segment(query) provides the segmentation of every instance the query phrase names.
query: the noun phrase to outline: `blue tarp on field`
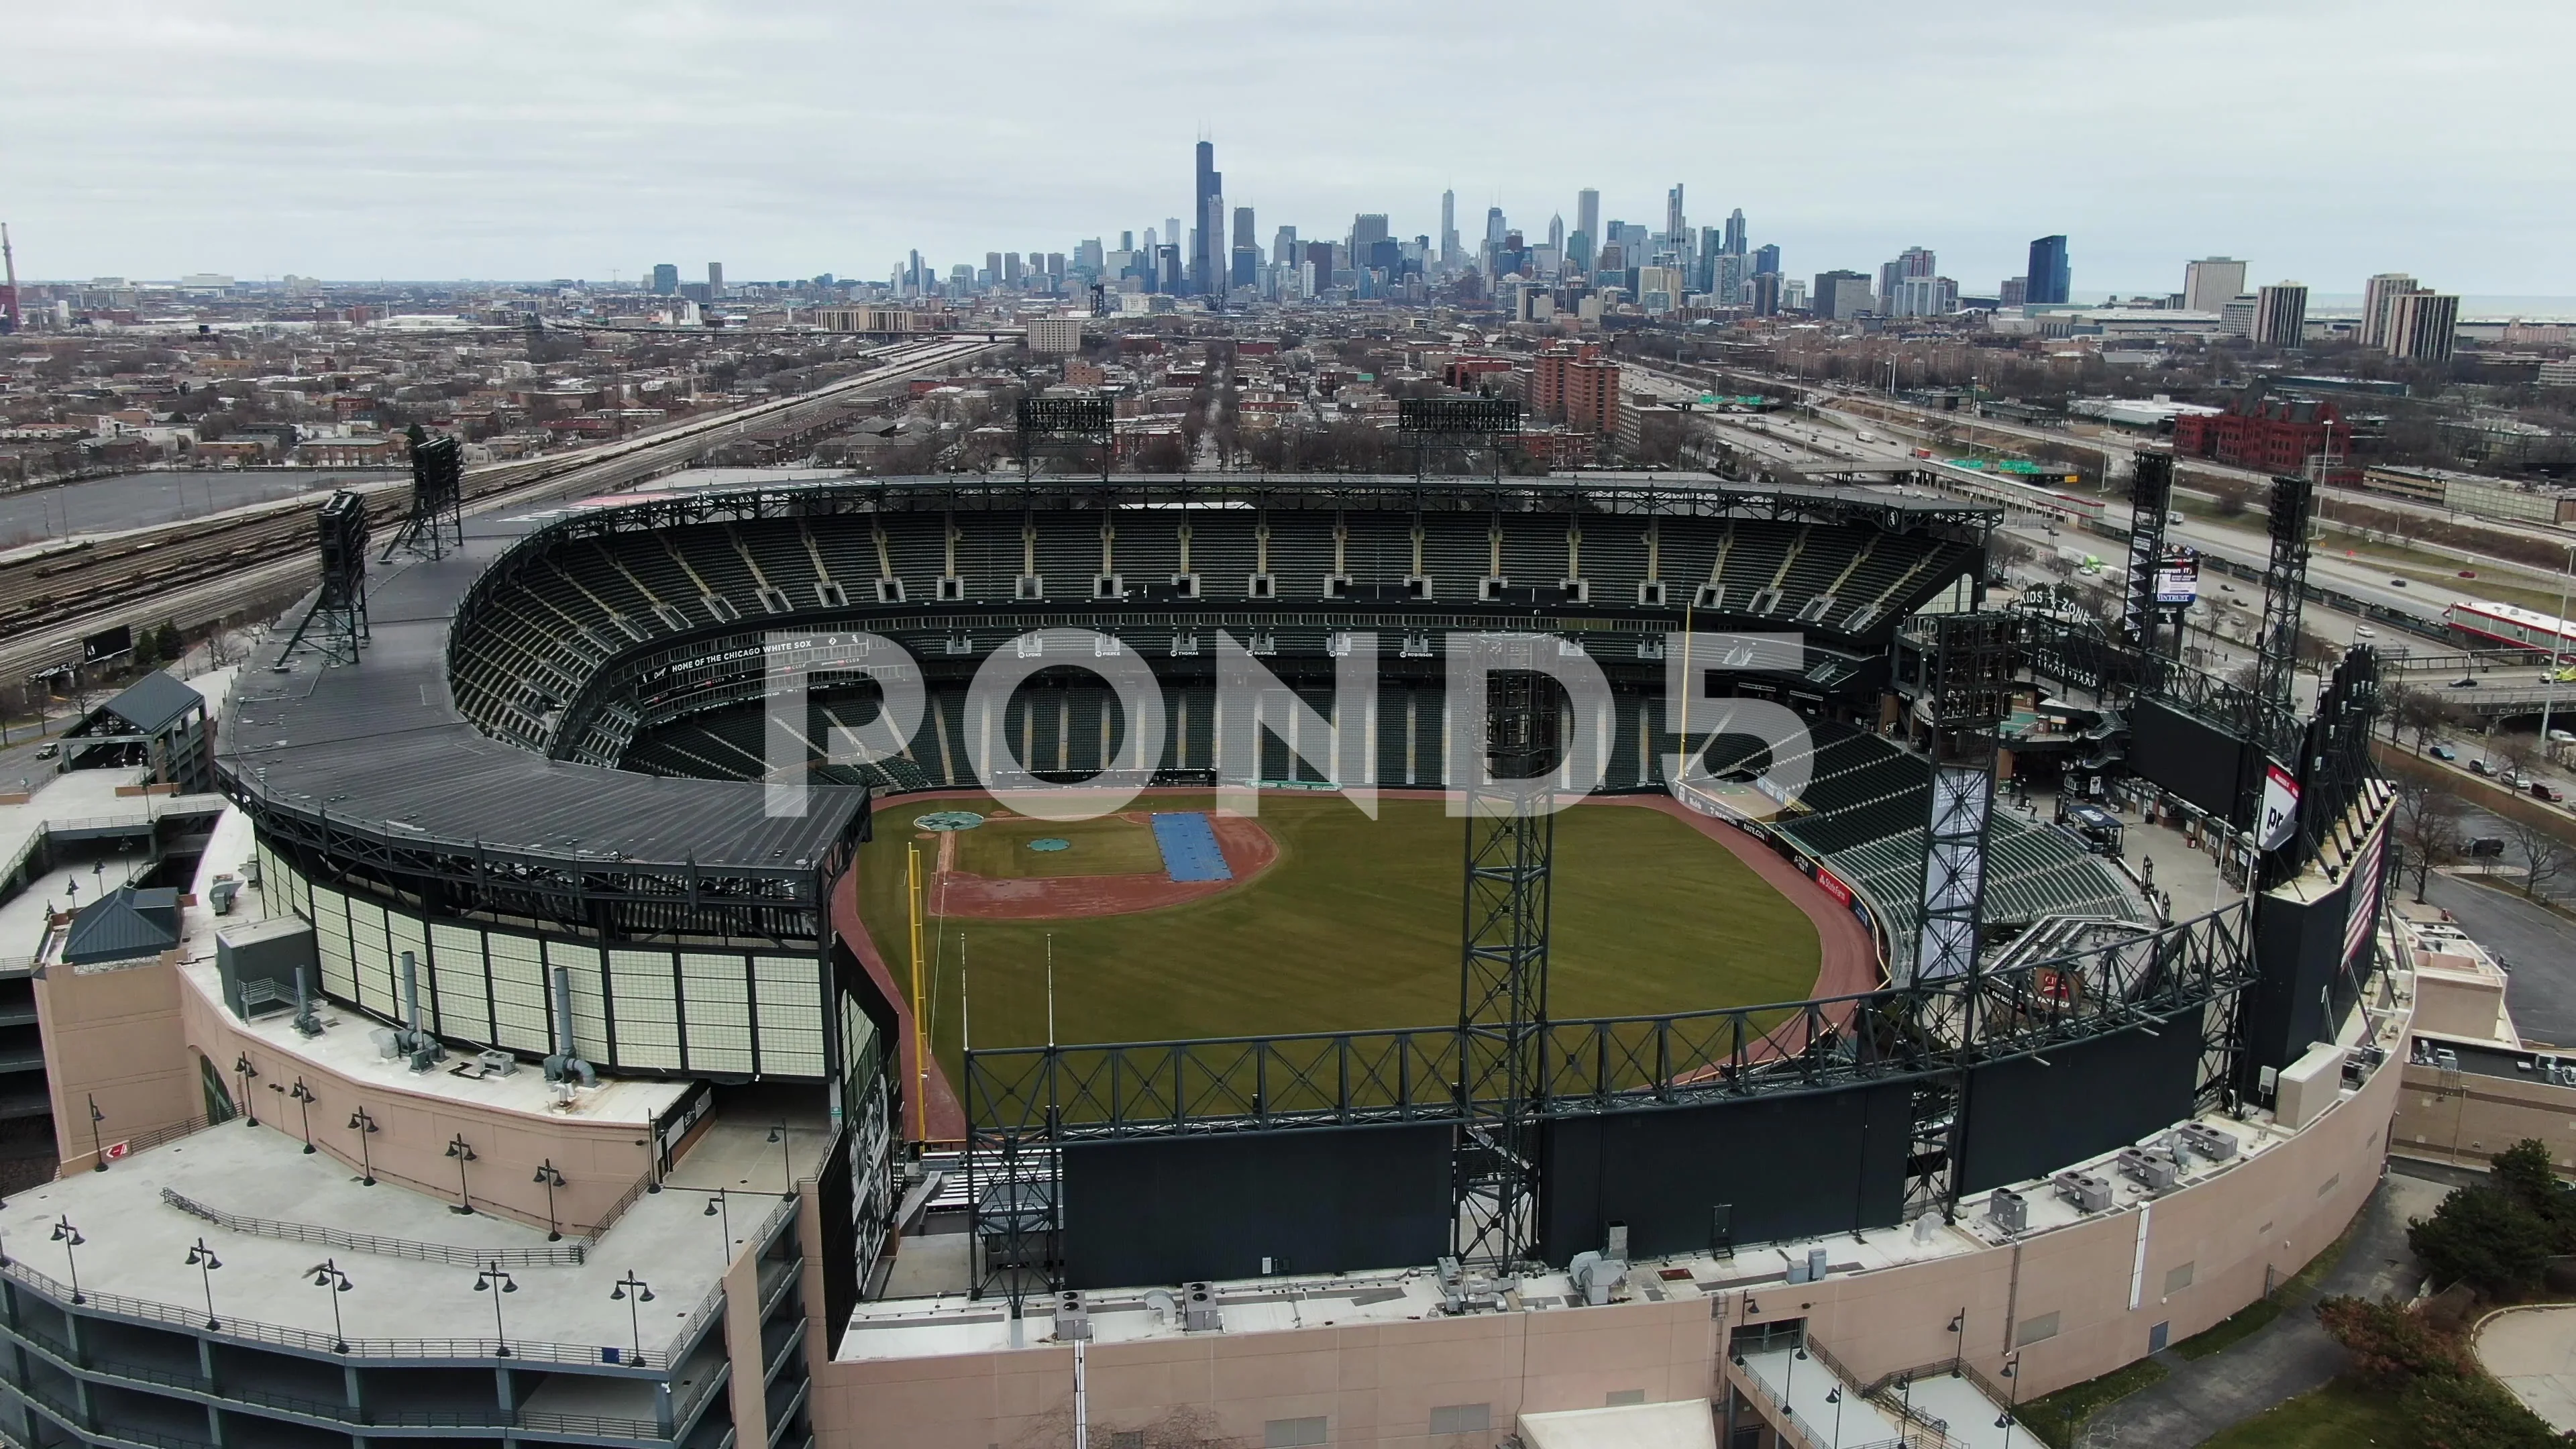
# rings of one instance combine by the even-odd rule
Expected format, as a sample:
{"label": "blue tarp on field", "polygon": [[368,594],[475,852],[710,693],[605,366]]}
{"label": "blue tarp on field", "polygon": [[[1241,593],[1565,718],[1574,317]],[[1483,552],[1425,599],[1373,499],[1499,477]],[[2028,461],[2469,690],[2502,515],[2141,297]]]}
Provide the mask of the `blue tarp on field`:
{"label": "blue tarp on field", "polygon": [[1210,818],[1205,812],[1157,812],[1150,819],[1168,878],[1175,882],[1229,880],[1233,876],[1216,839]]}

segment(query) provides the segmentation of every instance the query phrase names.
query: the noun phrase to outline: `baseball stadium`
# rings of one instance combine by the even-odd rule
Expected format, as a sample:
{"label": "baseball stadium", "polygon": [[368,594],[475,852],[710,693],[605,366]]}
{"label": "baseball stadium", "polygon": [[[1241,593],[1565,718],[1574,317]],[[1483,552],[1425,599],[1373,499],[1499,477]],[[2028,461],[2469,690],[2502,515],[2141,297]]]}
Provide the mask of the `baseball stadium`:
{"label": "baseball stadium", "polygon": [[[2366,754],[2377,681],[2364,647],[2297,713],[2281,672],[2248,686],[2197,676],[2137,633],[1989,595],[1988,540],[2002,509],[1887,472],[1770,485],[1606,473],[1563,478],[905,478],[660,488],[477,519],[428,494],[390,544],[355,510],[323,511],[323,586],[279,623],[221,703],[205,861],[161,955],[186,1070],[128,1082],[109,1037],[54,1076],[167,1138],[0,1215],[15,1250],[44,1213],[134,1224],[131,1246],[216,1223],[242,1261],[275,1244],[448,1237],[385,1256],[510,1265],[520,1300],[327,1292],[331,1333],[163,1303],[205,1275],[137,1266],[96,1292],[11,1264],[10,1301],[146,1365],[192,1350],[224,1362],[221,1392],[70,1353],[11,1381],[34,1442],[175,1443],[172,1415],[213,1415],[233,1442],[377,1443],[395,1406],[468,1369],[495,1377],[436,1443],[915,1444],[1602,1444],[1604,1407],[1685,1406],[1690,1443],[1807,1443],[1829,1387],[1911,1443],[1938,1415],[1885,1392],[1897,1375],[1956,1368],[1950,1434],[2216,1323],[2342,1230],[2371,1179],[2404,1014],[2377,944],[2387,801]],[[2104,825],[2119,802],[2209,843],[2193,900],[2139,868]],[[2295,641],[2300,529],[2289,524],[2274,588]],[[2258,822],[2267,762],[2296,777],[2290,813]],[[639,1269],[680,1312],[637,1313]],[[82,968],[65,993],[132,979]]]}

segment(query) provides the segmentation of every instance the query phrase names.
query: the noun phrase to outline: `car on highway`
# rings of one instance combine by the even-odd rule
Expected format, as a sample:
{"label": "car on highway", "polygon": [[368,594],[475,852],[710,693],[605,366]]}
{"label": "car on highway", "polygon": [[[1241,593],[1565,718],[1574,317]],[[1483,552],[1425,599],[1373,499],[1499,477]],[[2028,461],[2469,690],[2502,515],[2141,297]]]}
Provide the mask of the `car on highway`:
{"label": "car on highway", "polygon": [[2371,639],[2376,637],[2376,631],[2368,625],[2360,625],[2355,628],[2354,632],[2356,637],[2362,639]]}
{"label": "car on highway", "polygon": [[2399,577],[2392,577],[2390,582],[2393,587],[2401,588],[2405,588],[2409,586],[2408,582],[2405,578]]}
{"label": "car on highway", "polygon": [[2468,763],[2469,772],[2481,776],[2493,776],[2496,772],[2495,767],[2489,762],[2483,759],[2474,759]]}
{"label": "car on highway", "polygon": [[57,758],[60,753],[60,746],[56,743],[47,743],[39,748],[35,753],[35,758],[39,760],[51,760]]}
{"label": "car on highway", "polygon": [[2478,686],[2478,681],[2473,677],[2465,676],[2451,681],[2448,687],[2455,688],[2474,688]]}
{"label": "car on highway", "polygon": [[2529,791],[2535,798],[2552,803],[2563,803],[2566,798],[2564,792],[2557,787],[2542,781],[2529,781],[2528,786]]}
{"label": "car on highway", "polygon": [[2457,761],[2457,752],[2453,747],[2443,744],[2436,744],[2431,746],[2428,752],[2433,759],[2448,763]]}
{"label": "car on highway", "polygon": [[2501,837],[2486,836],[2475,838],[2468,842],[2467,852],[2472,858],[2489,859],[2500,857],[2504,853],[2505,843]]}
{"label": "car on highway", "polygon": [[2465,579],[2474,579],[2478,576],[2474,569],[2463,569],[2458,571],[2458,577]]}

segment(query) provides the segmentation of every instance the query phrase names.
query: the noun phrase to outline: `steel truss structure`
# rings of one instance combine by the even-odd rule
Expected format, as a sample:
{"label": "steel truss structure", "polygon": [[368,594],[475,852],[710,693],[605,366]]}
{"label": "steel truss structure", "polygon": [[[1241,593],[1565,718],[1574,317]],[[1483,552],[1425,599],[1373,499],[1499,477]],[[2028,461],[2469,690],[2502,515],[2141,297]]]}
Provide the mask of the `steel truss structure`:
{"label": "steel truss structure", "polygon": [[337,491],[316,515],[322,582],[313,602],[278,656],[283,662],[309,641],[329,665],[356,665],[362,648],[370,639],[367,611],[367,571],[368,517],[363,499],[353,491]]}
{"label": "steel truss structure", "polygon": [[2170,510],[2174,457],[2168,450],[2142,450],[2136,454],[2131,494],[2132,518],[2121,630],[2123,642],[2139,652],[2154,653],[2161,611],[2157,596],[2157,574],[2164,552],[2165,529]]}
{"label": "steel truss structure", "polygon": [[[1988,840],[2000,726],[2007,715],[2019,668],[2020,617],[2002,612],[1922,616],[1913,626],[1923,675],[1915,709],[1927,731],[1932,770],[1917,936],[1910,953],[1911,980],[1919,984],[1960,978],[1970,984],[1963,998],[1971,1014],[1958,1031],[1962,1040],[1975,1040]],[[1937,1208],[1947,1214],[1954,1209],[1970,1079],[1964,1065],[1951,1077],[1927,1076],[1915,1084],[1908,1180],[1908,1211]]]}
{"label": "steel truss structure", "polygon": [[1533,635],[1488,678],[1486,778],[1462,781],[1466,804],[1458,1081],[1460,1129],[1452,1166],[1452,1255],[1464,1263],[1507,1269],[1534,1251],[1540,1174],[1535,1112],[1544,1097],[1538,1045],[1546,1027],[1554,806],[1548,779],[1557,762],[1558,705],[1553,683],[1535,672],[1538,638]]}
{"label": "steel truss structure", "polygon": [[[1961,1077],[1969,1070],[2132,1029],[2180,1024],[2202,1032],[2205,1053],[2226,1053],[2232,1001],[2254,974],[2242,901],[2210,914],[2072,952],[1960,977],[1829,998],[1686,1013],[1548,1021],[1534,1033],[1526,1121]],[[975,1290],[1018,1298],[1057,1286],[1058,1148],[1070,1143],[1470,1120],[1470,1110],[1497,1111],[1500,1099],[1472,1102],[1457,1088],[1467,1072],[1467,1035],[1456,1026],[1372,1031],[968,1051],[964,1076],[972,1229],[986,1257]]]}
{"label": "steel truss structure", "polygon": [[2290,717],[2309,549],[2308,526],[2314,487],[2306,478],[2286,475],[2274,478],[2269,513],[2270,556],[2265,574],[2263,613],[2257,637],[2256,672],[2253,693],[2259,705],[2280,718]]}
{"label": "steel truss structure", "polygon": [[410,511],[379,559],[388,562],[399,552],[435,562],[451,550],[462,551],[462,459],[460,443],[452,436],[438,436],[416,444],[412,452],[413,492]]}
{"label": "steel truss structure", "polygon": [[1115,410],[1111,399],[1080,396],[1076,398],[1023,398],[1016,407],[1016,430],[1023,482],[1034,478],[1040,452],[1079,456],[1096,452],[1100,479],[1110,478],[1115,452]]}

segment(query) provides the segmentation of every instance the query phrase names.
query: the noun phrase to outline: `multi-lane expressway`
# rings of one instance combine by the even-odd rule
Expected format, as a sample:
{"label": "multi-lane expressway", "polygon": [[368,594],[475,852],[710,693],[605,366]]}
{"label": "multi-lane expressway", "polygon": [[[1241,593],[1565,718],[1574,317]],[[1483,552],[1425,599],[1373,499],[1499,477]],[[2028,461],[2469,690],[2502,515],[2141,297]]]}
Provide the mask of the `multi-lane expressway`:
{"label": "multi-lane expressway", "polygon": [[[309,585],[318,570],[312,515],[318,503],[309,498],[262,505],[161,527],[15,553],[0,567],[0,679],[19,679],[78,659],[82,637],[121,624],[140,626],[170,622],[186,628],[224,617],[255,601]],[[869,369],[812,391],[674,423],[624,440],[560,454],[470,469],[465,476],[466,512],[477,513],[559,497],[610,491],[689,464],[712,446],[756,426],[796,421],[966,360],[998,345],[979,335],[898,343],[863,354]],[[371,486],[371,508],[382,520],[407,505],[409,482],[398,480]]]}

